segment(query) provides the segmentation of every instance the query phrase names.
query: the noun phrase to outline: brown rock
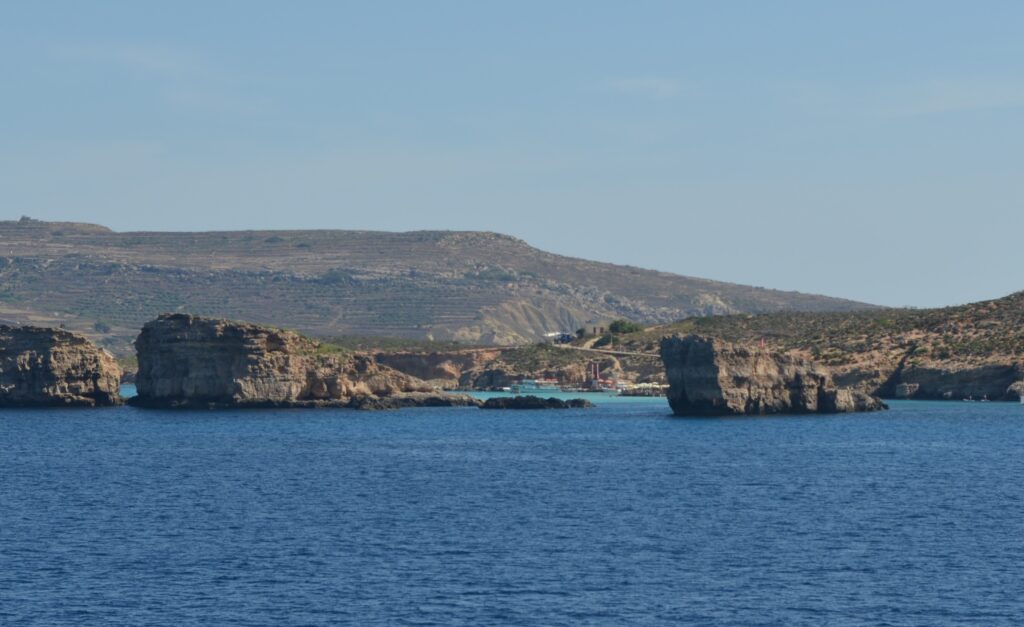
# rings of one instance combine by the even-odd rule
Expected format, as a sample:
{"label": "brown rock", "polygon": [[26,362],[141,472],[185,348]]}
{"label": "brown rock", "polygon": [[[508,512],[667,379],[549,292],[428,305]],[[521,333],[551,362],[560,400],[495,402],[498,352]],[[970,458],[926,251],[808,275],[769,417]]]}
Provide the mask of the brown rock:
{"label": "brown rock", "polygon": [[48,328],[0,326],[0,407],[57,406],[90,407],[120,404],[119,387],[121,371],[113,357],[81,336],[61,329]]}
{"label": "brown rock", "polygon": [[321,354],[319,343],[296,333],[266,326],[180,314],[165,314],[146,324],[135,342],[139,365],[136,380],[138,396],[130,400],[132,404],[151,407],[325,407],[382,408],[418,405],[432,405],[458,402],[418,379],[377,364],[373,358],[365,355]]}
{"label": "brown rock", "polygon": [[837,413],[880,410],[886,407],[879,399],[857,390],[836,387],[828,370],[821,365],[762,349],[752,350],[702,336],[666,337],[661,342],[661,354],[670,387],[667,397],[675,415],[746,415],[796,413]]}

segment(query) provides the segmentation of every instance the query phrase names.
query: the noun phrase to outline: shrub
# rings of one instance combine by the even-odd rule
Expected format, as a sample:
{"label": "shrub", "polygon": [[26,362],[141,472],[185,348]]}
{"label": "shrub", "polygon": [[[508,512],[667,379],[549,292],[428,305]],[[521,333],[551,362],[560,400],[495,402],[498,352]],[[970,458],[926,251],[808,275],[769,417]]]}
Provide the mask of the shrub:
{"label": "shrub", "polygon": [[621,334],[638,332],[644,330],[641,325],[625,319],[618,319],[611,322],[608,329],[613,333],[619,333]]}

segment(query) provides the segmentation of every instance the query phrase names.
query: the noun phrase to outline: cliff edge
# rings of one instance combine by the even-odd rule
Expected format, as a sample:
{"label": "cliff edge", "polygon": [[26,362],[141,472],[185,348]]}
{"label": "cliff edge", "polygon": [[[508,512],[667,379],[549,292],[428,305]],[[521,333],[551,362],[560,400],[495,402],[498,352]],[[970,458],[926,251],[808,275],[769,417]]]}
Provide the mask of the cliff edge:
{"label": "cliff edge", "polygon": [[25,326],[21,327],[0,326],[0,407],[30,407],[34,406],[79,407],[107,406],[120,404],[119,387],[121,371],[112,355],[94,345],[82,336],[60,329]]}
{"label": "cliff edge", "polygon": [[821,365],[764,349],[751,350],[714,339],[696,335],[672,336],[662,339],[660,349],[669,385],[668,399],[674,414],[682,416],[717,416],[740,415],[834,413],[873,411],[887,408],[880,400],[861,391],[836,387],[829,371]]}
{"label": "cliff edge", "polygon": [[136,383],[138,396],[128,402],[143,407],[344,407],[367,409],[382,409],[412,406],[475,405],[476,401],[468,396],[441,394],[423,381],[377,364],[372,357],[342,353],[326,354],[320,344],[296,333],[266,326],[180,314],[165,314],[145,325],[135,342],[138,360]]}

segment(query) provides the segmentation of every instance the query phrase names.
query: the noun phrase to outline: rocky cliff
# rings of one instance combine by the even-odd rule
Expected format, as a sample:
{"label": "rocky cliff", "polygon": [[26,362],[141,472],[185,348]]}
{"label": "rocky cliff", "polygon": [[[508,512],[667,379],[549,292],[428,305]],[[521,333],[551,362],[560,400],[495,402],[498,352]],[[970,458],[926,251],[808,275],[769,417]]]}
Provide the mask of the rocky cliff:
{"label": "rocky cliff", "polygon": [[146,324],[135,342],[138,360],[136,383],[138,396],[130,401],[140,406],[157,407],[300,407],[337,406],[374,409],[418,405],[439,405],[476,404],[470,397],[441,394],[422,381],[376,363],[372,357],[345,353],[326,354],[318,343],[296,333],[266,326],[180,314],[166,314]]}
{"label": "rocky cliff", "polygon": [[0,326],[0,407],[53,406],[73,406],[86,407],[120,404],[119,388],[120,370],[113,357],[81,336],[59,329],[48,328]]}
{"label": "rocky cliff", "polygon": [[668,397],[671,408],[676,415],[688,416],[832,413],[884,410],[885,405],[876,398],[858,390],[837,387],[827,369],[821,365],[764,349],[747,349],[718,340],[695,335],[671,336],[661,340],[661,355],[670,387]]}
{"label": "rocky cliff", "polygon": [[646,352],[655,349],[661,338],[668,334],[713,337],[737,344],[754,345],[764,342],[770,350],[825,365],[830,371],[838,387],[850,387],[885,398],[934,400],[967,398],[1017,401],[1024,389],[1024,291],[998,299],[939,309],[901,309],[840,313],[780,313],[750,316],[741,315],[694,318],[621,337],[618,344],[627,350]]}
{"label": "rocky cliff", "polygon": [[547,344],[536,344],[522,347],[485,349],[471,348],[457,350],[424,352],[408,351],[378,352],[374,356],[378,362],[410,375],[427,380],[432,384],[447,389],[492,389],[506,387],[524,378],[556,379],[567,386],[583,386],[589,382],[591,365],[596,365],[601,377],[625,382],[664,383],[664,370],[656,355],[646,356],[618,356],[571,350]]}

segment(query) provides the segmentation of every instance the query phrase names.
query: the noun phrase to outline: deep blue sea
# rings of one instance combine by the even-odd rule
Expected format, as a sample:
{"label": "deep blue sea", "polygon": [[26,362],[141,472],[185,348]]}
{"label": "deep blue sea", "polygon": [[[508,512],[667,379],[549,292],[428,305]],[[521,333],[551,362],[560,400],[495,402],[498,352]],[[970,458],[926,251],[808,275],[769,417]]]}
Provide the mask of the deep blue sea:
{"label": "deep blue sea", "polygon": [[525,412],[440,408],[377,412],[322,410],[172,412],[131,409],[3,411],[0,415],[0,625],[213,625],[429,624],[810,625],[1011,625],[1024,623],[1024,407],[1017,404],[896,402],[887,413],[848,416],[709,419],[672,418],[663,399],[643,399],[584,410]]}

